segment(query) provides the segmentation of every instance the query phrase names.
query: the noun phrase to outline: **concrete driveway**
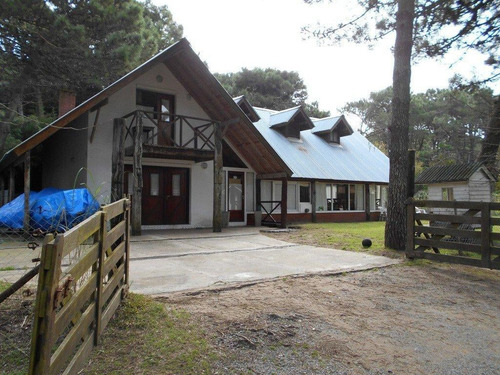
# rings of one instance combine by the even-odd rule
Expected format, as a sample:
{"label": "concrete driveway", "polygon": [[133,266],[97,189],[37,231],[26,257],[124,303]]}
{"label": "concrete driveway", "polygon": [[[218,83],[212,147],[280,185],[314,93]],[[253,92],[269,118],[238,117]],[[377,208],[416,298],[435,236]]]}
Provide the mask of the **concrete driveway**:
{"label": "concrete driveway", "polygon": [[131,290],[138,293],[155,295],[174,292],[224,286],[235,283],[250,282],[288,276],[305,275],[319,273],[333,273],[367,269],[395,264],[399,260],[359,253],[294,244],[267,237],[261,234],[258,227],[227,228],[221,233],[214,233],[210,230],[191,230],[146,232],[141,237],[132,237],[130,269]]}

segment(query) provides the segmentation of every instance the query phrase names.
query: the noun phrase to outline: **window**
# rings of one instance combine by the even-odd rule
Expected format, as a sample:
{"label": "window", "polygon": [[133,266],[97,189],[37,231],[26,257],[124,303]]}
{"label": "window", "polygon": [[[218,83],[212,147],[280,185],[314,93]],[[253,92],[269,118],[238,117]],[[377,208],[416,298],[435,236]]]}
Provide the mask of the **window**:
{"label": "window", "polygon": [[453,201],[454,199],[453,188],[442,188],[442,200],[445,201]]}
{"label": "window", "polygon": [[151,183],[150,190],[150,195],[153,196],[159,196],[159,174],[157,173],[151,173],[150,176],[150,185]]}
{"label": "window", "polygon": [[311,202],[310,189],[310,185],[300,185],[300,202],[303,203],[309,203]]}

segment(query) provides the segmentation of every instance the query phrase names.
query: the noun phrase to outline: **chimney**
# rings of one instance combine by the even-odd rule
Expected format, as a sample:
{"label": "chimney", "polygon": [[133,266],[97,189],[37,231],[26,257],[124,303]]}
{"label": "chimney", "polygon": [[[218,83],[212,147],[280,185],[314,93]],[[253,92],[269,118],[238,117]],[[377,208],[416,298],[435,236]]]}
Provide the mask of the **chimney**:
{"label": "chimney", "polygon": [[59,93],[59,104],[58,117],[61,117],[68,112],[74,108],[75,108],[76,104],[76,94],[73,92],[65,90],[60,90]]}

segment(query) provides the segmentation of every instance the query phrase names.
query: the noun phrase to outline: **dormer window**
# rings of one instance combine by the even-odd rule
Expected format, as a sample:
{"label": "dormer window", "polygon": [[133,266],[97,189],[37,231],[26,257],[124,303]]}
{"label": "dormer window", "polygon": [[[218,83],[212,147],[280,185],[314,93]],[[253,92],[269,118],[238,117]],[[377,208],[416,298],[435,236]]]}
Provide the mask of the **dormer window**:
{"label": "dormer window", "polygon": [[332,117],[316,120],[314,122],[314,128],[313,133],[318,136],[322,138],[329,143],[336,144],[340,144],[340,137],[351,135],[353,131],[343,115],[338,117]]}
{"label": "dormer window", "polygon": [[235,101],[235,102],[242,110],[252,122],[256,122],[260,120],[259,116],[253,107],[244,95],[232,99]]}
{"label": "dormer window", "polygon": [[270,121],[271,127],[279,132],[287,138],[300,139],[300,131],[312,129],[314,125],[301,106],[299,106],[294,108],[275,113],[271,117]]}

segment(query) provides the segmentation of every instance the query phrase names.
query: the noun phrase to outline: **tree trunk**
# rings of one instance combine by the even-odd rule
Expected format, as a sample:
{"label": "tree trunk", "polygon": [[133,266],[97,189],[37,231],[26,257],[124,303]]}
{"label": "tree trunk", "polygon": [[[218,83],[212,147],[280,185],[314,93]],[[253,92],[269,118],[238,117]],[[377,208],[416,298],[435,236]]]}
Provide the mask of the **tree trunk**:
{"label": "tree trunk", "polygon": [[392,114],[390,129],[389,157],[390,161],[390,170],[387,215],[387,219],[385,231],[385,246],[393,249],[404,250],[406,245],[406,202],[408,191],[408,167],[409,125],[410,93],[411,67],[411,55],[413,39],[413,26],[415,5],[414,0],[398,0],[398,9],[396,17],[396,37],[394,55]]}
{"label": "tree trunk", "polygon": [[500,143],[500,97],[496,97],[493,104],[493,110],[486,133],[482,143],[482,147],[478,160],[484,162],[487,167],[491,167],[496,168],[496,158],[498,151]]}

